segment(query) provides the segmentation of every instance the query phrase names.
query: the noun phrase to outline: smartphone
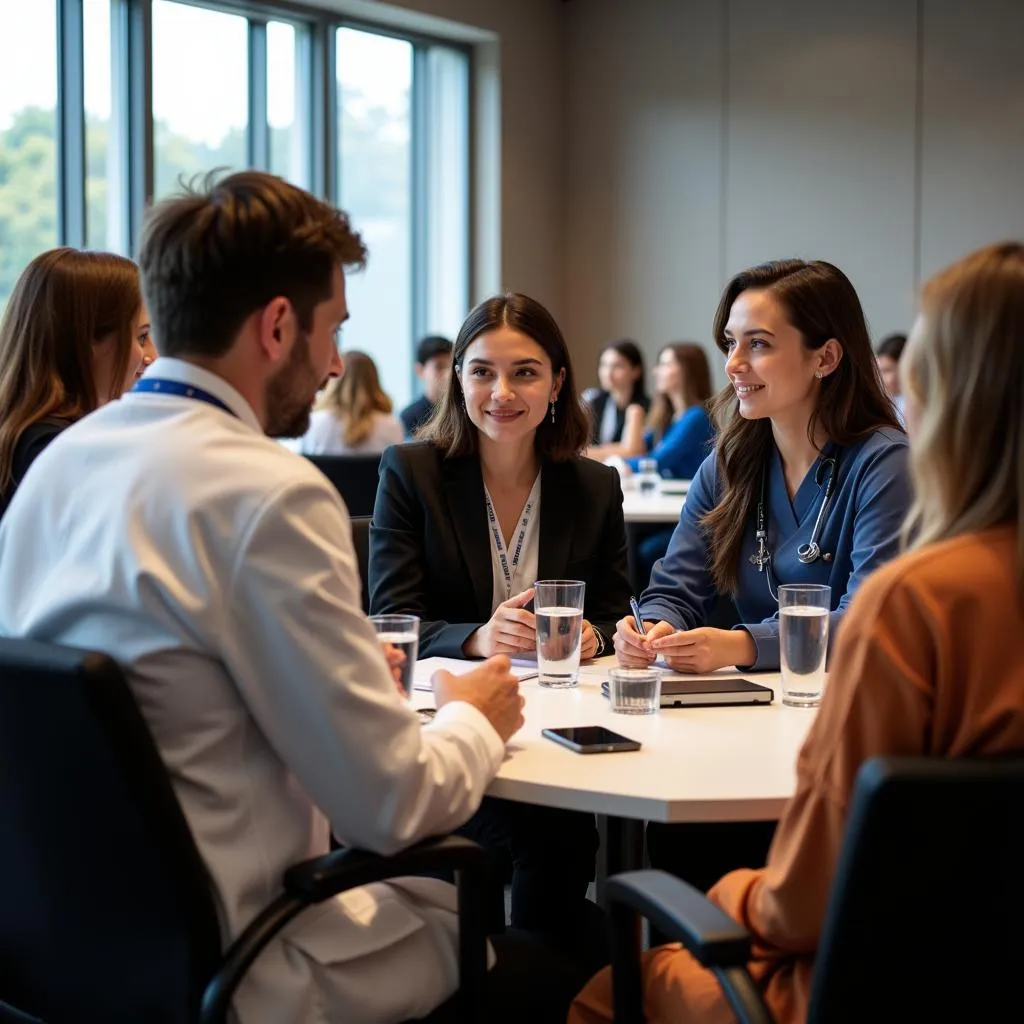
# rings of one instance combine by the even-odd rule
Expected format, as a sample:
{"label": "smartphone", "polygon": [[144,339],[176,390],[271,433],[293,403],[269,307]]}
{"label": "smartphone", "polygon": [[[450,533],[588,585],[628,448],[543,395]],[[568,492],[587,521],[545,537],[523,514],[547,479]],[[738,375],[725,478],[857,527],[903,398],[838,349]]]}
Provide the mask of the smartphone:
{"label": "smartphone", "polygon": [[642,745],[637,741],[631,740],[604,727],[596,726],[587,727],[547,728],[542,730],[542,735],[578,753],[587,754],[606,752],[631,751],[639,750]]}

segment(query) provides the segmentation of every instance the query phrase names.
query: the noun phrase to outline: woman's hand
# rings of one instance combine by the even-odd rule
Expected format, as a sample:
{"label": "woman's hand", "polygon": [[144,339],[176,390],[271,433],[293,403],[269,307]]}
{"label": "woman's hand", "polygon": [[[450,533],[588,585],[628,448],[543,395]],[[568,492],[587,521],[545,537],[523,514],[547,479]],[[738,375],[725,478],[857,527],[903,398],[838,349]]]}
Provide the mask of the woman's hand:
{"label": "woman's hand", "polygon": [[643,668],[651,664],[657,656],[652,647],[653,640],[670,635],[674,632],[674,626],[664,621],[656,623],[647,620],[644,625],[646,636],[642,635],[637,631],[634,618],[630,613],[616,623],[616,631],[613,643],[619,664],[627,668]]}
{"label": "woman's hand", "polygon": [[499,605],[488,622],[473,632],[463,644],[463,651],[467,656],[484,658],[499,654],[514,656],[536,650],[536,635],[535,616],[522,607],[534,599],[534,589],[530,588],[514,596]]}
{"label": "woman's hand", "polygon": [[756,659],[756,647],[752,638],[746,630],[726,630],[709,627],[699,627],[688,631],[674,631],[667,635],[651,640],[651,647],[654,652],[663,656],[667,666],[674,671],[685,673],[704,673],[731,666],[752,664]]}

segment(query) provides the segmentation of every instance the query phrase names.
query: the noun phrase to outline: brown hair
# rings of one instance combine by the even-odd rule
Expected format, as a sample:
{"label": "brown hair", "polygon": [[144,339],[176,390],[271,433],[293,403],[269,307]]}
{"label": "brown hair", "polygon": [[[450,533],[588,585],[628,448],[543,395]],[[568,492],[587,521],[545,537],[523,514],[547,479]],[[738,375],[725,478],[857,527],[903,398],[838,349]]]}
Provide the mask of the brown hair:
{"label": "brown hair", "polygon": [[211,174],[153,208],[146,219],[139,254],[143,290],[162,356],[198,355],[217,358],[228,351],[245,320],[280,295],[291,301],[301,330],[311,330],[314,306],[330,297],[334,267],[364,267],[367,249],[344,213],[279,178],[261,171],[244,171],[215,182]]}
{"label": "brown hair", "polygon": [[[821,380],[817,406],[808,423],[808,437],[813,441],[819,424],[828,438],[842,446],[863,438],[882,426],[901,431],[891,404],[880,383],[861,304],[851,282],[836,266],[823,261],[784,260],[766,263],[737,274],[726,287],[715,315],[713,331],[716,344],[725,355],[729,351],[724,331],[734,302],[743,291],[768,289],[786,312],[788,322],[799,331],[808,350],[817,350],[832,338],[840,343],[844,354],[835,370]],[[719,429],[716,444],[716,466],[721,499],[701,520],[709,535],[711,574],[720,593],[736,593],[743,536],[756,503],[762,470],[769,458],[773,441],[769,420],[746,420],[740,415],[734,387],[730,384],[713,399],[710,409]]]}
{"label": "brown hair", "polygon": [[[712,394],[710,368],[704,347],[692,342],[679,342],[666,345],[659,352],[658,361],[667,350],[671,352],[680,369],[683,383],[683,398],[686,406],[703,405],[709,401]],[[669,395],[657,392],[652,400],[647,425],[653,432],[656,440],[660,440],[671,423],[675,414]]]}
{"label": "brown hair", "polygon": [[342,438],[346,445],[353,447],[366,440],[371,432],[375,412],[392,413],[393,405],[391,400],[382,390],[376,365],[369,355],[352,349],[344,354],[344,371],[341,377],[332,381],[318,407],[331,410],[339,419],[342,429]]}
{"label": "brown hair", "polygon": [[578,395],[567,345],[560,329],[548,310],[535,300],[521,293],[508,293],[485,300],[475,307],[466,318],[455,341],[449,384],[439,402],[434,414],[416,436],[431,441],[448,457],[465,456],[477,452],[477,430],[469,418],[459,375],[466,351],[472,342],[483,333],[506,326],[532,339],[543,349],[551,361],[554,376],[564,370],[564,378],[555,407],[554,423],[546,415],[536,430],[535,446],[539,456],[556,461],[567,461],[578,456],[590,441],[590,421]]}
{"label": "brown hair", "polygon": [[1009,522],[1017,527],[1017,572],[1024,586],[1024,403],[1020,394],[1024,373],[1024,244],[1006,242],[979,249],[931,278],[922,289],[921,316],[904,353],[904,377],[909,399],[919,416],[909,460],[916,494],[904,531],[914,547]]}
{"label": "brown hair", "polygon": [[[115,254],[81,251],[64,246],[44,252],[31,261],[17,280],[0,323],[0,492],[12,483],[13,458],[18,439],[26,428],[48,416],[76,420],[120,395],[132,353],[132,321],[142,306],[138,270],[133,262]],[[115,347],[114,369],[110,395],[98,395],[94,371],[94,344],[110,337]]]}

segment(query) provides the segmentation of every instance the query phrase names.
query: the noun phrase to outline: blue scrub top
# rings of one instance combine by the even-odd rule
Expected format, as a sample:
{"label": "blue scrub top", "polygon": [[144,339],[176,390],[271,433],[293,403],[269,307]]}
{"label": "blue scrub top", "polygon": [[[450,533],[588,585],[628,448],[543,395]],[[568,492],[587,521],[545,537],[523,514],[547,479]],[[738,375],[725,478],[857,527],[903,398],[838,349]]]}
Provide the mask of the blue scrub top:
{"label": "blue scrub top", "polygon": [[[773,445],[767,485],[768,549],[772,556],[771,580],[776,596],[779,583],[817,583],[831,586],[830,646],[855,590],[872,571],[899,553],[901,527],[911,502],[906,435],[889,427],[875,431],[862,441],[839,449],[835,491],[821,531],[821,549],[833,556],[804,566],[797,557],[798,548],[809,541],[825,490],[814,481],[821,457],[812,465],[791,502],[787,491],[780,457]],[[640,601],[643,619],[668,622],[678,629],[689,629],[704,625],[718,597],[709,570],[705,533],[697,523],[718,501],[716,456],[711,455],[703,462],[692,483],[665,557],[655,564],[651,580]],[[756,642],[757,659],[748,669],[777,671],[779,664],[778,607],[769,590],[766,574],[748,561],[755,550],[756,501],[745,527],[735,600],[743,626]]]}
{"label": "blue scrub top", "polygon": [[[649,454],[642,457],[653,458],[657,461],[659,474],[664,477],[679,479],[691,479],[707,456],[713,444],[714,430],[704,406],[696,405],[688,408],[681,417],[670,425],[660,442],[652,448],[653,436],[649,433],[644,437]],[[640,456],[625,460],[634,473],[638,470]]]}

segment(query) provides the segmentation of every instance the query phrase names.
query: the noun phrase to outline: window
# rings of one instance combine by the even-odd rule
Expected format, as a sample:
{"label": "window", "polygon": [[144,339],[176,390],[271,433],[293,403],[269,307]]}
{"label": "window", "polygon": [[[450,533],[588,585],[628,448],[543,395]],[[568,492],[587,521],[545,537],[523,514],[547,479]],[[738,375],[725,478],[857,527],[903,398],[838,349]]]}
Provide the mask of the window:
{"label": "window", "polygon": [[424,88],[427,122],[425,126],[426,171],[422,185],[425,192],[425,258],[421,261],[425,291],[422,311],[416,326],[416,335],[439,334],[454,338],[466,314],[469,300],[469,60],[464,52],[437,46],[429,49],[426,55]]}
{"label": "window", "polygon": [[337,31],[337,66],[339,125],[338,204],[348,212],[370,250],[367,268],[347,281],[347,300],[353,318],[344,331],[344,347],[366,351],[376,361],[384,389],[399,408],[408,403],[412,392],[412,203],[411,198],[412,132],[411,101],[413,46],[409,41],[344,27]]}
{"label": "window", "polygon": [[[125,253],[128,247],[127,233],[120,200],[125,193],[124,175],[125,167],[123,114],[113,98],[123,94],[124,88],[115,88],[115,82],[121,84],[122,76],[114,76],[112,68],[122,68],[124,61],[124,43],[120,36],[120,25],[112,20],[111,0],[83,0],[85,136],[86,142],[86,238],[88,248]],[[118,54],[117,62],[111,58],[114,53]]]}
{"label": "window", "polygon": [[57,244],[57,159],[56,136],[57,64],[56,0],[0,0],[0,23],[3,27],[4,62],[0,77],[0,311],[4,306],[22,269],[38,253]]}
{"label": "window", "polygon": [[0,0],[0,36],[5,44],[0,83],[0,311],[24,266],[38,253],[57,244],[76,244],[128,254],[134,250],[147,203],[176,191],[179,181],[210,171],[264,167],[302,187],[314,188],[346,210],[370,247],[369,267],[348,281],[353,319],[345,332],[346,346],[372,353],[396,406],[407,403],[415,389],[411,352],[423,333],[454,334],[466,312],[469,293],[469,55],[453,44],[349,24],[312,0],[292,0],[287,4],[240,0]]}
{"label": "window", "polygon": [[267,24],[267,118],[269,126],[270,154],[270,171],[302,187],[310,187],[309,161],[310,151],[308,126],[309,120],[305,113],[308,103],[302,103],[304,79],[297,47],[302,41],[292,24],[274,21]]}
{"label": "window", "polygon": [[191,6],[167,0],[154,0],[152,8],[153,56],[154,192],[157,199],[176,190],[180,179],[216,169],[237,170],[247,166],[248,94],[248,23],[245,17]]}

